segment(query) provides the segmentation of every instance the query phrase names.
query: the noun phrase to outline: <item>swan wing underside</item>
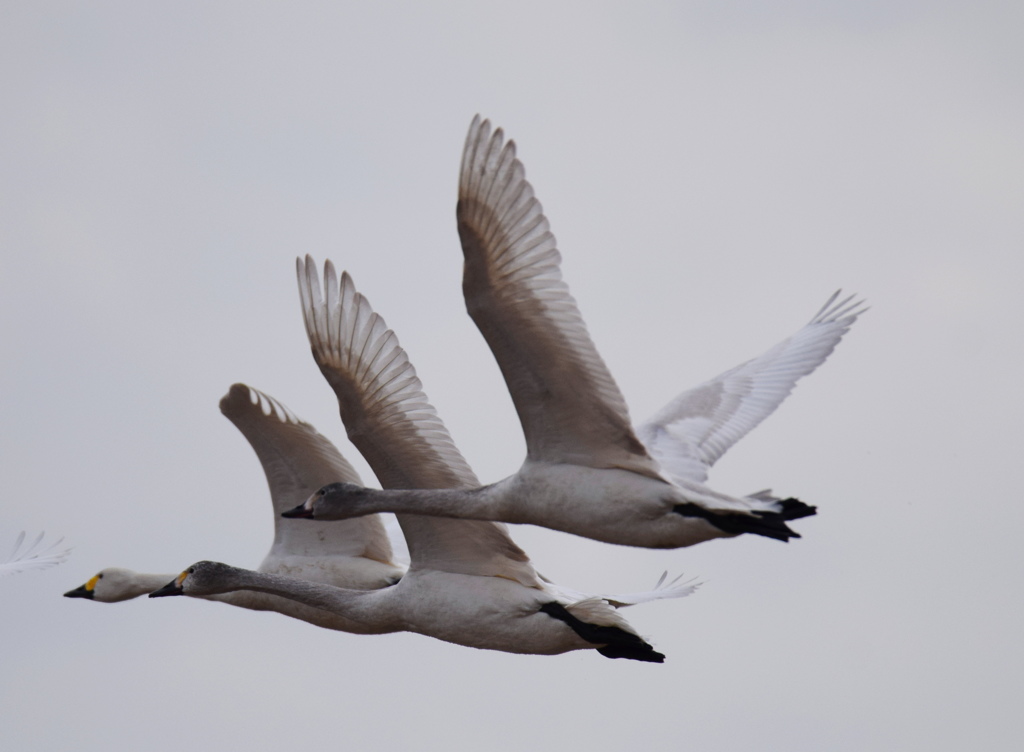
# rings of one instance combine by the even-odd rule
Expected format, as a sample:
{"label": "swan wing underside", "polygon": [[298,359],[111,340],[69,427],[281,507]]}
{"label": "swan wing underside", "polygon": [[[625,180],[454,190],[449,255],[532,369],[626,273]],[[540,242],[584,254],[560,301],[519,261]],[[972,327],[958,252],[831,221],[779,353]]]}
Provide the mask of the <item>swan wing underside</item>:
{"label": "swan wing underside", "polygon": [[678,396],[637,429],[637,434],[665,472],[678,482],[682,479],[703,483],[711,466],[732,446],[770,415],[788,396],[799,379],[811,373],[824,362],[860,314],[866,310],[860,301],[854,302],[852,296],[838,301],[837,291],[808,324],[758,357],[744,363]]}
{"label": "swan wing underside", "polygon": [[542,209],[515,153],[515,143],[505,140],[500,128],[492,132],[489,121],[474,118],[466,140],[461,169],[457,211],[458,227],[465,259],[463,289],[468,312],[485,338],[499,364],[520,419],[531,459],[599,467],[620,467],[660,478],[657,467],[633,432],[624,398],[590,338],[577,306],[561,276],[559,252]]}
{"label": "swan wing underside", "polygon": [[220,402],[220,410],[244,436],[257,455],[265,474],[270,491],[274,517],[275,537],[271,555],[323,557],[334,556],[362,556],[383,562],[393,562],[390,540],[380,517],[375,514],[346,521],[316,521],[283,519],[281,513],[303,503],[319,488],[333,482],[360,482],[358,474],[332,443],[309,424],[299,419],[281,403],[269,395],[243,384],[234,384]]}
{"label": "swan wing underside", "polygon": [[[474,488],[480,484],[424,393],[419,379],[398,339],[344,272],[339,280],[330,261],[325,263],[323,295],[313,259],[298,260],[297,269],[305,323],[315,361],[336,395],[350,441],[360,450],[384,488]],[[504,524],[403,514],[397,515],[409,547],[411,569],[424,568],[464,574],[507,577],[530,587],[539,587],[537,576],[526,554],[511,539]]]}

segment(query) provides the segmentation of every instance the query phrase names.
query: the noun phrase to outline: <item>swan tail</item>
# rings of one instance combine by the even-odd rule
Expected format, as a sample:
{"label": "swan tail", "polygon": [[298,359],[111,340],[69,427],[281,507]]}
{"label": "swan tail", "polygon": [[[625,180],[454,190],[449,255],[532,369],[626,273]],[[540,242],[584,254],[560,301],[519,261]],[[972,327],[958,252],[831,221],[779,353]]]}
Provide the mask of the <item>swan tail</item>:
{"label": "swan tail", "polygon": [[635,633],[621,627],[588,623],[576,617],[564,606],[556,602],[549,602],[542,605],[539,610],[565,623],[583,640],[601,646],[596,648],[601,655],[610,658],[623,658],[648,662],[663,663],[666,658]]}
{"label": "swan tail", "polygon": [[677,504],[672,510],[685,517],[697,517],[705,520],[723,532],[732,535],[750,533],[786,542],[793,538],[802,537],[790,528],[785,522],[817,514],[816,507],[809,505],[794,498],[776,500],[777,511],[755,510],[745,513],[730,513],[711,510],[694,503]]}

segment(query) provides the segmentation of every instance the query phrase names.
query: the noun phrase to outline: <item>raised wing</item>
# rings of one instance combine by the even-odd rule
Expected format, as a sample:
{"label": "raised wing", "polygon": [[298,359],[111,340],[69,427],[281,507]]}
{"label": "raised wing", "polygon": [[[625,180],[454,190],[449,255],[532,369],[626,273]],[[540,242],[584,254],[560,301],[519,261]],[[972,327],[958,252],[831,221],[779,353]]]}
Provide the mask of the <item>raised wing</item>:
{"label": "raised wing", "polygon": [[313,426],[300,420],[281,403],[268,395],[244,384],[234,384],[220,402],[220,410],[243,434],[256,453],[266,475],[274,511],[275,537],[271,555],[321,557],[338,556],[362,556],[386,563],[393,561],[390,541],[379,515],[370,515],[350,520],[329,522],[283,519],[281,513],[302,503],[321,486],[338,481],[360,483],[359,475],[329,440],[317,432]]}
{"label": "raised wing", "polygon": [[674,478],[704,483],[711,466],[734,444],[766,418],[784,401],[800,378],[811,373],[823,363],[860,314],[868,310],[851,296],[836,303],[841,291],[836,291],[807,325],[760,356],[744,363],[678,396],[638,429],[637,434],[665,472]]}
{"label": "raised wing", "polygon": [[619,467],[660,478],[657,466],[633,432],[623,397],[590,338],[579,311],[559,271],[560,255],[540,204],[525,177],[525,169],[515,155],[515,144],[477,116],[469,128],[461,167],[457,211],[458,227],[465,259],[463,287],[467,308],[498,362],[522,424],[530,458],[602,468]]}
{"label": "raised wing", "polygon": [[18,573],[32,569],[44,569],[52,567],[64,562],[70,554],[71,548],[57,550],[63,541],[62,537],[46,548],[39,547],[45,534],[41,532],[27,548],[20,550],[27,535],[23,530],[17,537],[11,553],[6,560],[0,563],[0,576]]}
{"label": "raised wing", "polygon": [[[314,261],[309,257],[296,263],[304,318],[314,358],[338,398],[340,413],[351,441],[363,455],[385,488],[440,488],[477,487],[479,483],[425,395],[415,370],[394,334],[355,287],[347,272],[343,274],[339,283],[333,265],[327,260],[324,270],[325,299],[322,295]],[[490,522],[447,519],[405,514],[397,516],[409,546],[412,569],[429,569],[466,574],[507,577],[532,588],[541,586],[527,555],[510,539],[503,525]]]}

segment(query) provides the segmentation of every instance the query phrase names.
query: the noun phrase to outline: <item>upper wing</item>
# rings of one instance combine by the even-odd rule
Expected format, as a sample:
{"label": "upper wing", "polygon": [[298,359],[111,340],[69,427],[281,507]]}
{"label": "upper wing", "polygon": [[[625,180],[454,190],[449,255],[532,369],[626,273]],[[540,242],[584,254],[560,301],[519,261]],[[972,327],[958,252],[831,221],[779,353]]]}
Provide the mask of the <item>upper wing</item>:
{"label": "upper wing", "polygon": [[393,561],[390,541],[379,516],[371,515],[351,520],[330,522],[283,519],[281,513],[302,503],[322,486],[338,481],[360,483],[357,473],[332,444],[309,424],[300,420],[277,400],[245,384],[234,384],[220,402],[221,412],[240,430],[256,453],[266,475],[274,511],[275,538],[271,553],[278,556],[361,556],[383,562]]}
{"label": "upper wing", "polygon": [[623,397],[590,338],[576,304],[560,274],[560,255],[547,221],[515,153],[514,141],[505,142],[501,128],[491,132],[490,122],[475,117],[469,129],[461,167],[457,211],[458,227],[465,259],[463,288],[467,309],[489,345],[501,369],[522,424],[530,458],[599,467],[620,467],[660,478],[657,466],[633,432]]}
{"label": "upper wing", "polygon": [[772,413],[790,393],[798,380],[813,371],[824,362],[859,315],[865,311],[862,301],[853,302],[853,295],[837,303],[838,290],[807,325],[760,356],[744,363],[678,396],[638,429],[637,434],[665,471],[675,479],[682,478],[702,483],[706,480],[708,469],[736,442]]}
{"label": "upper wing", "polygon": [[[314,358],[337,396],[340,412],[349,437],[386,488],[438,488],[477,487],[479,483],[422,390],[421,384],[398,339],[355,287],[347,272],[338,283],[333,265],[327,260],[324,271],[325,300],[322,296],[314,262],[309,256],[296,262],[304,318]],[[503,525],[490,522],[438,518],[408,514],[397,515],[409,546],[412,569],[423,568],[466,574],[502,576],[532,587],[539,587],[537,575],[524,552],[509,537]]]}
{"label": "upper wing", "polygon": [[70,554],[71,549],[67,548],[59,551],[54,551],[63,541],[62,537],[47,548],[40,550],[36,550],[45,534],[41,532],[30,546],[18,553],[25,539],[26,534],[23,530],[17,538],[12,551],[7,560],[0,562],[0,576],[17,573],[31,569],[43,569],[58,565],[66,560]]}

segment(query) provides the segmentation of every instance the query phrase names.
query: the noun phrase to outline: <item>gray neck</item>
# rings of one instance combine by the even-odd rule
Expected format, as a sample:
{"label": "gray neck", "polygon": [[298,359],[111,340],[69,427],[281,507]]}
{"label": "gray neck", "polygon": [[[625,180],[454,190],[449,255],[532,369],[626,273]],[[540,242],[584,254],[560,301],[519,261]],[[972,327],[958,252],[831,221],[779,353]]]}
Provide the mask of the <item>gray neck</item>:
{"label": "gray neck", "polygon": [[500,519],[499,496],[491,491],[495,486],[486,486],[478,489],[389,489],[383,490],[367,489],[356,496],[333,499],[329,497],[319,502],[316,514],[318,519],[331,520],[382,512],[392,512],[402,514],[426,514],[432,516],[484,520]]}
{"label": "gray neck", "polygon": [[[228,603],[258,610],[272,610],[322,626],[351,632],[382,633],[399,630],[389,617],[384,591],[350,590],[291,577],[239,569],[235,569],[230,584],[232,590],[220,596],[232,596]],[[239,591],[253,591],[275,597],[269,600],[263,600]]]}

